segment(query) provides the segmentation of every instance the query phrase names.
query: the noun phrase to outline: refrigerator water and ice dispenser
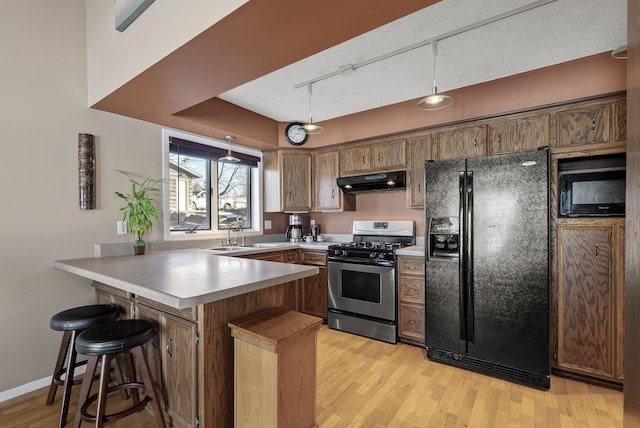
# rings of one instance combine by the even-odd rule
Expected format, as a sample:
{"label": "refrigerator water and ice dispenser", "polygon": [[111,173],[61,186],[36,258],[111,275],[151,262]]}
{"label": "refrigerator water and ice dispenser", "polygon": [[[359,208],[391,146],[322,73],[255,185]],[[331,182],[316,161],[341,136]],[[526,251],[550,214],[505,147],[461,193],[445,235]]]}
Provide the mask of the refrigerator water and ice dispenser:
{"label": "refrigerator water and ice dispenser", "polygon": [[428,258],[459,258],[459,221],[458,217],[447,217],[443,218],[429,218],[429,227]]}

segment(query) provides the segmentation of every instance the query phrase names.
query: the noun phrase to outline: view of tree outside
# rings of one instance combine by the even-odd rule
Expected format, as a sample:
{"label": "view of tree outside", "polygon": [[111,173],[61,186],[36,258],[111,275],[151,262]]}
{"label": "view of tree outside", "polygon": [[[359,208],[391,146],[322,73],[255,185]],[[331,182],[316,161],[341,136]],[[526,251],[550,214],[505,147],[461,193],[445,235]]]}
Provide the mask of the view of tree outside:
{"label": "view of tree outside", "polygon": [[[171,231],[186,231],[211,230],[216,218],[218,230],[226,230],[231,223],[239,222],[243,228],[251,228],[250,186],[251,180],[251,171],[250,166],[219,162],[212,162],[207,159],[196,156],[170,152],[170,201]],[[215,206],[219,207],[216,213],[212,211]]]}

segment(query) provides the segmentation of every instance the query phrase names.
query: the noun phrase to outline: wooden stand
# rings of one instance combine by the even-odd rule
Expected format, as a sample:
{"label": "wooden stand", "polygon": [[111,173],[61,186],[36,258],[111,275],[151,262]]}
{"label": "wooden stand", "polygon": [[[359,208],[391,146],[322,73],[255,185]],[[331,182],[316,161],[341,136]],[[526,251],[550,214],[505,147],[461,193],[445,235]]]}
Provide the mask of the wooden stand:
{"label": "wooden stand", "polygon": [[316,399],[316,334],[323,319],[297,312],[277,309],[260,312],[228,323],[234,340],[234,388],[235,394],[234,427],[255,427],[272,428],[295,427],[317,427],[315,407]]}

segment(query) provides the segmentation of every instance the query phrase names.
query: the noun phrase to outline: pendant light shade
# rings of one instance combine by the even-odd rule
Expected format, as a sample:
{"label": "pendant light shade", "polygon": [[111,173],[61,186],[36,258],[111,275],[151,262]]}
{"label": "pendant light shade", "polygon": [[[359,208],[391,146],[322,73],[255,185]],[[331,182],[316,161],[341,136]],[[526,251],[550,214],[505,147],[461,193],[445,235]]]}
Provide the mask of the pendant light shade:
{"label": "pendant light shade", "polygon": [[308,83],[309,105],[309,122],[305,124],[301,127],[303,131],[307,134],[318,134],[323,132],[323,128],[320,126],[313,123],[311,108],[312,87],[312,83]]}
{"label": "pendant light shade", "polygon": [[219,161],[229,163],[237,163],[241,161],[240,159],[234,156],[231,152],[231,145],[235,140],[235,138],[231,136],[225,136],[225,140],[229,145],[228,151],[227,155],[221,158],[219,158]]}
{"label": "pendant light shade", "polygon": [[435,39],[432,43],[433,53],[433,90],[432,94],[420,100],[417,104],[417,108],[424,110],[436,110],[444,108],[448,106],[453,102],[453,98],[447,95],[438,93],[436,83],[436,68],[437,46],[437,42]]}
{"label": "pendant light shade", "polygon": [[627,43],[624,43],[624,44],[615,49],[611,52],[611,56],[614,58],[619,59],[627,59]]}

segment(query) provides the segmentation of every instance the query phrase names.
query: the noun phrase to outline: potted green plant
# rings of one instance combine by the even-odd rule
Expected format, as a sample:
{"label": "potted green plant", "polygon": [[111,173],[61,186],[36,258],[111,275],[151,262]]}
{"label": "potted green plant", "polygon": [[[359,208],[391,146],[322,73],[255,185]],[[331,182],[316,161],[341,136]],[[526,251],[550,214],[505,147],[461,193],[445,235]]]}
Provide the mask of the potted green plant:
{"label": "potted green plant", "polygon": [[144,254],[146,245],[143,239],[144,235],[152,230],[153,220],[159,218],[157,209],[154,205],[155,201],[152,197],[162,191],[156,186],[163,181],[147,178],[140,183],[129,174],[123,171],[117,171],[127,176],[131,184],[131,193],[114,192],[117,196],[125,201],[126,205],[119,209],[123,212],[123,220],[126,224],[129,232],[138,239],[134,243],[134,254],[139,255]]}

